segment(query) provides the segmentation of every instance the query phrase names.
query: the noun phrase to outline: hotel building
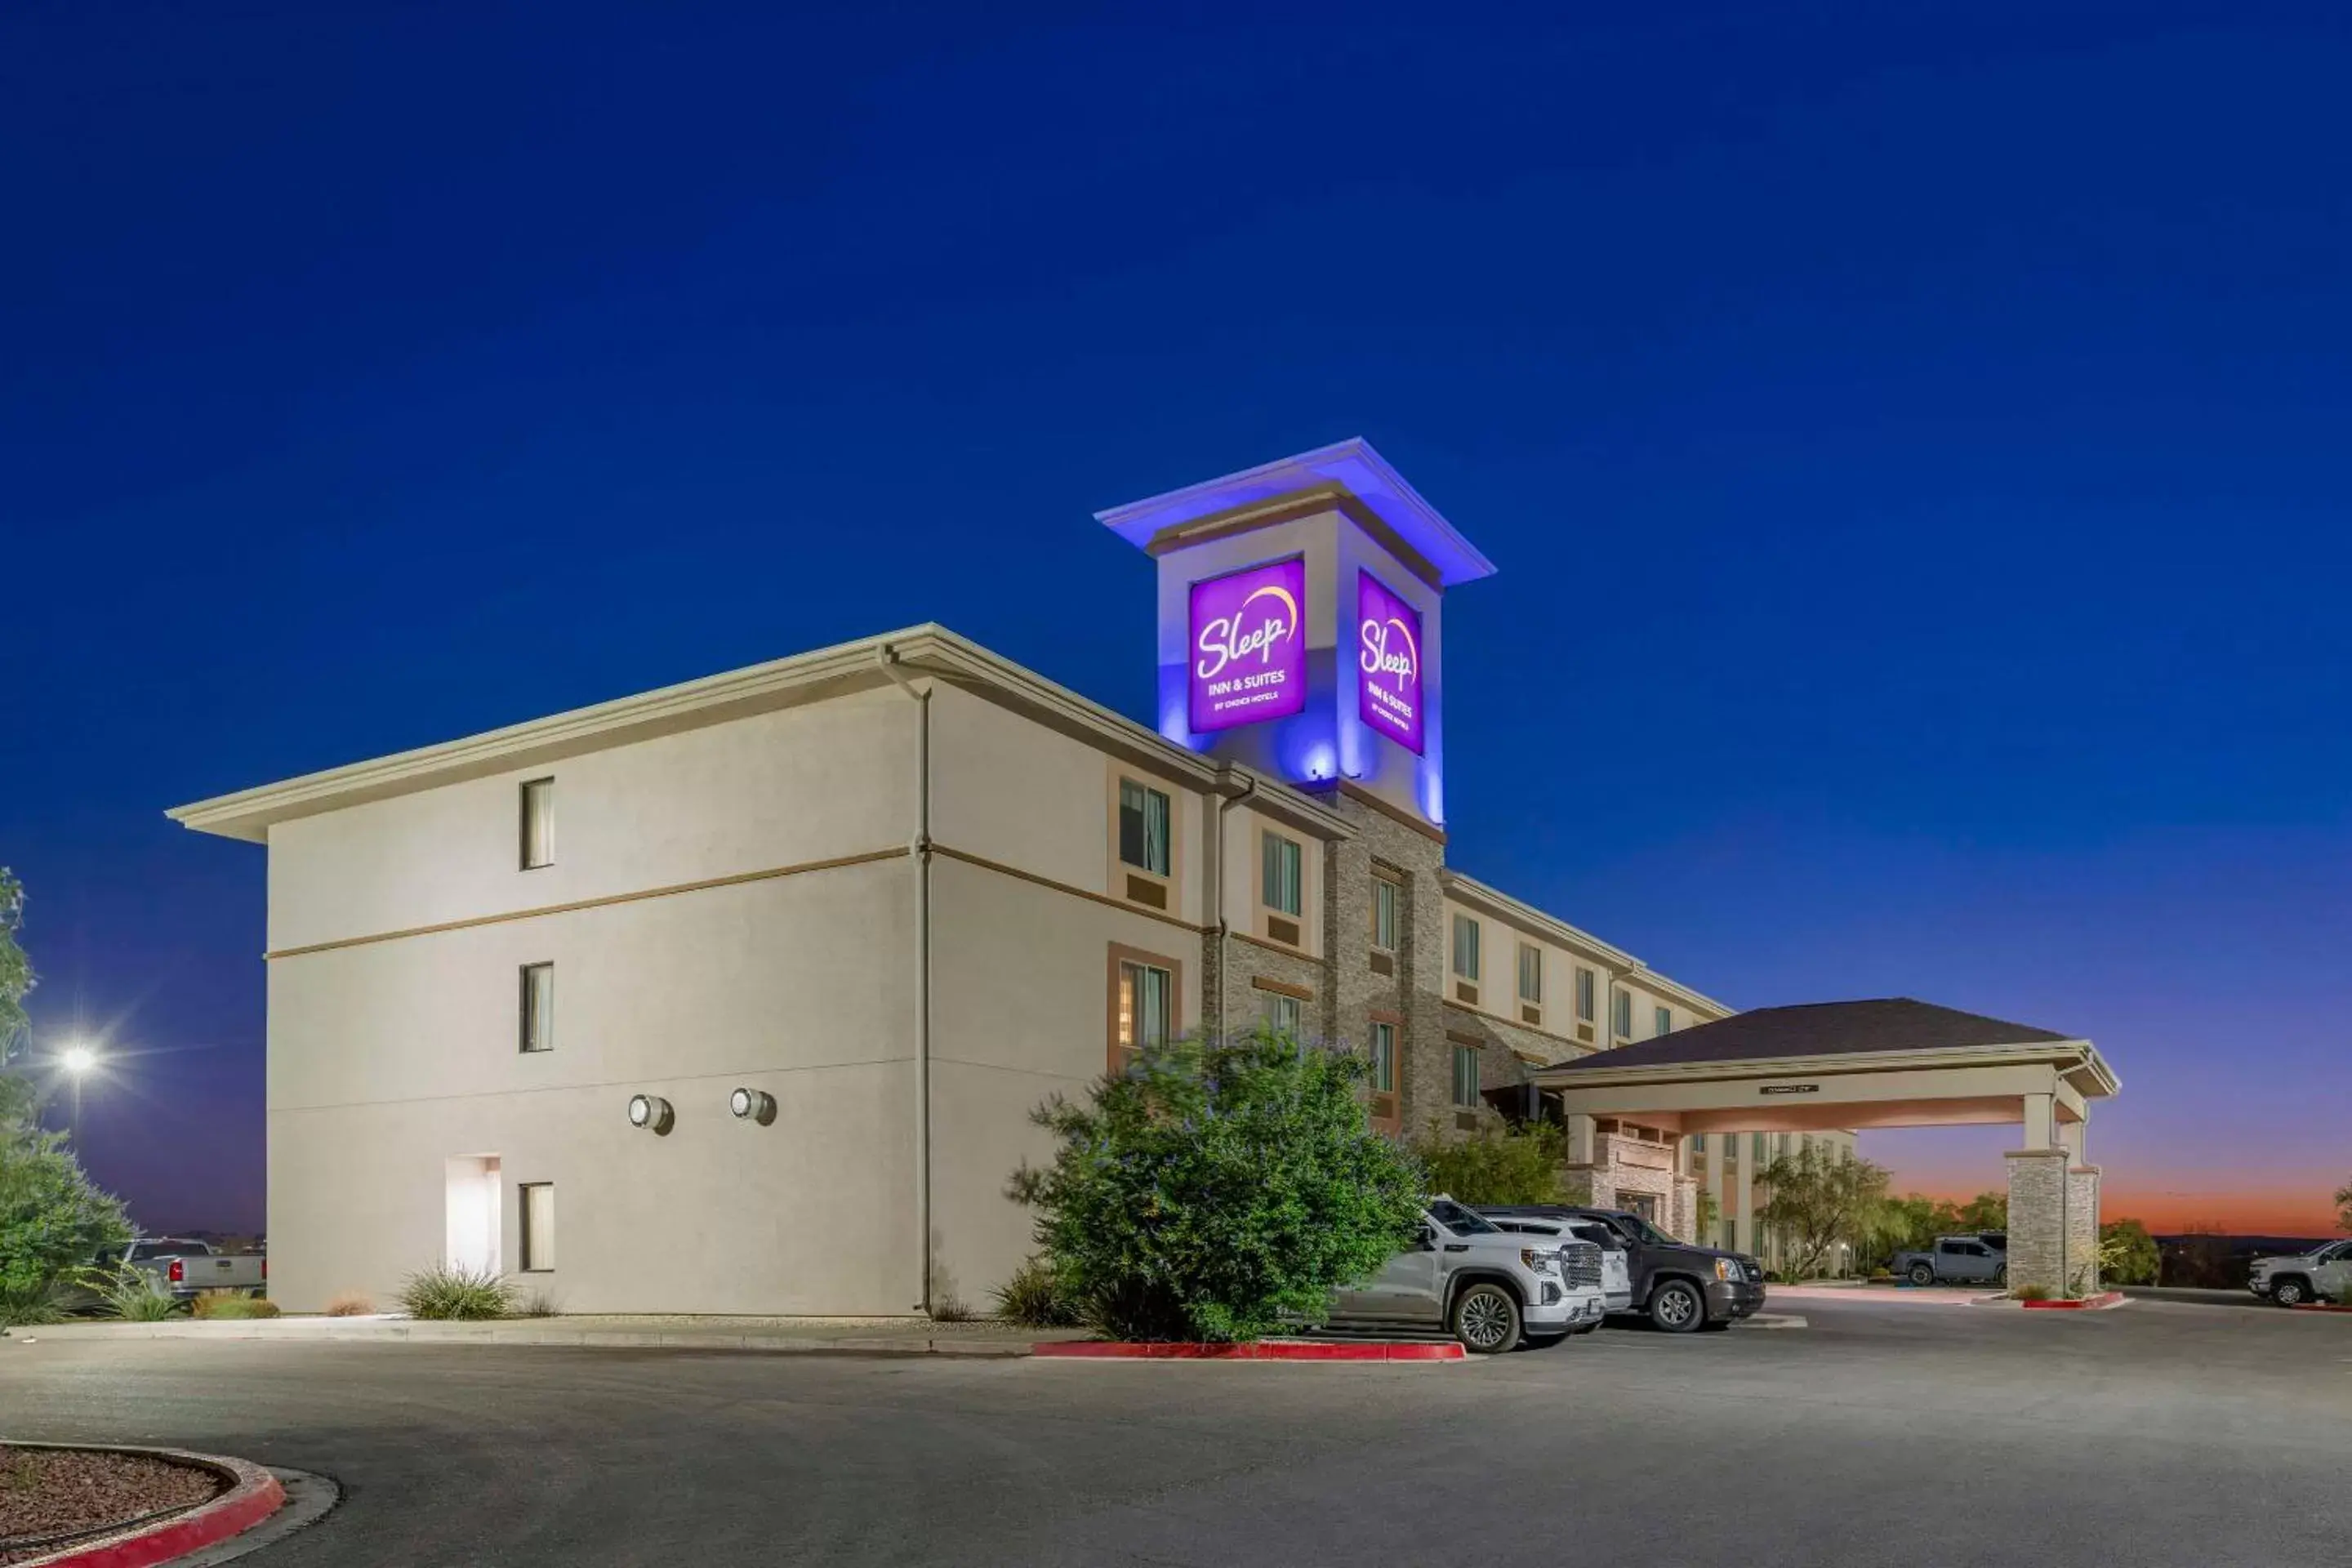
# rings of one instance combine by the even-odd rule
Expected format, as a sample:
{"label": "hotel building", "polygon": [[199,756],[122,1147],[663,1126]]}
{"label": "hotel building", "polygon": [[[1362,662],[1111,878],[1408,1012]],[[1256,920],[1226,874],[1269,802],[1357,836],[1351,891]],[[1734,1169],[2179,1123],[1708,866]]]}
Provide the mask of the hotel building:
{"label": "hotel building", "polygon": [[[1140,724],[932,625],[893,633],[186,806],[174,820],[268,847],[267,1153],[274,1294],[299,1311],[348,1290],[386,1297],[404,1274],[441,1260],[518,1276],[572,1311],[893,1315],[986,1296],[1033,1247],[1030,1216],[1003,1192],[1011,1171],[1050,1152],[1029,1111],[1053,1093],[1074,1095],[1153,1038],[1266,1021],[1368,1054],[1367,1116],[1398,1135],[1536,1107],[1529,1069],[1727,1016],[1727,1007],[1602,939],[1446,863],[1442,630],[1447,595],[1495,568],[1366,445],[1352,441],[1101,514],[1156,570],[1160,711]],[[1636,1126],[1605,1123],[1570,1175],[1579,1193],[1693,1235],[1705,1181],[1738,1244],[1752,1248],[1756,1158]]]}

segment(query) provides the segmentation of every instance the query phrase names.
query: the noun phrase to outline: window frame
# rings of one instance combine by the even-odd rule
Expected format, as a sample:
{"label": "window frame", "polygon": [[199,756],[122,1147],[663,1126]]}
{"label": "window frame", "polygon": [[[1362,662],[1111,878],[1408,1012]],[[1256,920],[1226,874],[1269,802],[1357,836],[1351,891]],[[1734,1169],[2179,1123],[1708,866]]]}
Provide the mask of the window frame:
{"label": "window frame", "polygon": [[[1106,762],[1105,894],[1122,905],[1181,921],[1186,851],[1185,812],[1192,800],[1179,784],[1116,760]],[[1123,838],[1124,790],[1131,786],[1148,796],[1158,795],[1168,803],[1164,847],[1169,869],[1163,872],[1125,858]],[[1150,889],[1157,889],[1156,901]]]}
{"label": "window frame", "polygon": [[1654,1005],[1654,1037],[1674,1033],[1673,1014],[1671,1006]]}
{"label": "window frame", "polygon": [[1174,1039],[1182,1033],[1183,964],[1177,957],[1112,942],[1108,947],[1105,1073],[1113,1078],[1125,1074],[1129,1052],[1139,1052],[1147,1043],[1139,1030],[1136,1041],[1131,1047],[1122,1038],[1120,993],[1126,966],[1162,971],[1168,975],[1166,1038]]}
{"label": "window frame", "polygon": [[1370,1071],[1368,1080],[1371,1093],[1393,1095],[1397,1090],[1397,1052],[1398,1025],[1392,1018],[1376,1017],[1370,1020],[1369,1047],[1370,1055]]}
{"label": "window frame", "polygon": [[[1454,977],[1482,985],[1482,961],[1483,935],[1477,917],[1457,910],[1453,913],[1450,936],[1450,972]],[[1466,945],[1463,939],[1466,931],[1469,939]],[[1468,967],[1465,967],[1465,944]]]}
{"label": "window frame", "polygon": [[[1371,880],[1370,945],[1373,951],[1392,954],[1399,951],[1403,884],[1396,879],[1374,871]],[[1382,919],[1384,902],[1386,907],[1386,941],[1383,940]]]}
{"label": "window frame", "polygon": [[[519,968],[520,984],[518,1055],[551,1054],[555,1048],[553,1026],[555,965],[551,959],[523,963]],[[547,975],[545,1008],[540,1008],[534,987],[534,975],[542,972]],[[533,1042],[543,1037],[543,1043]]]}
{"label": "window frame", "polygon": [[[1270,827],[1260,826],[1258,899],[1261,912],[1297,921],[1304,931],[1306,926],[1307,891],[1306,855],[1302,842]],[[1267,895],[1279,890],[1269,887],[1281,851],[1287,850],[1292,860],[1291,891],[1295,894],[1295,907],[1279,903]]]}
{"label": "window frame", "polygon": [[1614,1039],[1628,1040],[1632,1039],[1633,999],[1631,992],[1619,986],[1612,994],[1612,1036]]}
{"label": "window frame", "polygon": [[[557,1226],[555,1183],[549,1181],[517,1184],[520,1273],[553,1273],[557,1267],[555,1233]],[[547,1212],[543,1245],[548,1257],[541,1262],[539,1229],[532,1218],[533,1194],[543,1191],[547,1195]]]}
{"label": "window frame", "polygon": [[[1540,1008],[1543,1004],[1543,949],[1539,944],[1524,941],[1517,942],[1517,996],[1521,1003]],[[1534,989],[1531,994],[1528,988],[1530,975],[1529,958],[1534,960],[1532,973]]]}
{"label": "window frame", "polygon": [[1577,1022],[1597,1025],[1597,972],[1589,965],[1577,965],[1575,972],[1575,1017]]}
{"label": "window frame", "polygon": [[[1451,1089],[1452,1105],[1455,1110],[1475,1110],[1482,1106],[1479,1060],[1483,1053],[1479,1046],[1452,1038],[1453,1058]],[[1468,1069],[1467,1079],[1469,1092],[1468,1099],[1463,1098],[1465,1063]]]}
{"label": "window frame", "polygon": [[[548,868],[555,864],[554,775],[547,775],[520,782],[518,795],[519,869],[525,871]],[[545,840],[543,858],[534,859],[541,839]],[[534,833],[534,826],[544,823],[544,833]]]}
{"label": "window frame", "polygon": [[[1115,853],[1122,866],[1165,881],[1172,879],[1173,854],[1174,800],[1171,794],[1141,780],[1122,773],[1116,785],[1118,819],[1115,825]],[[1142,797],[1138,809],[1139,849],[1145,859],[1129,858],[1125,830],[1128,810],[1128,794],[1131,790]],[[1159,864],[1151,863],[1150,802],[1160,803],[1161,818]]]}

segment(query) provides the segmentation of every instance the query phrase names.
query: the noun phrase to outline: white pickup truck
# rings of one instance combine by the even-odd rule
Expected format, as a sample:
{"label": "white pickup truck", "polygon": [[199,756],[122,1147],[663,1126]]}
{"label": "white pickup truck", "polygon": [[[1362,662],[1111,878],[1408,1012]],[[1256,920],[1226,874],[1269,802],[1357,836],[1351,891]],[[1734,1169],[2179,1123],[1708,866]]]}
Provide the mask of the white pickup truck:
{"label": "white pickup truck", "polygon": [[125,1247],[102,1249],[96,1260],[99,1270],[109,1271],[124,1263],[152,1277],[158,1289],[183,1300],[191,1300],[205,1290],[231,1289],[259,1297],[267,1292],[267,1261],[265,1254],[219,1254],[204,1241],[173,1237],[138,1239]]}
{"label": "white pickup truck", "polygon": [[1473,1354],[1509,1352],[1524,1340],[1544,1343],[1600,1322],[1605,1313],[1600,1247],[1575,1237],[1509,1234],[1446,1195],[1428,1199],[1414,1242],[1368,1279],[1335,1293],[1325,1321],[1353,1326],[1401,1326],[1449,1331]]}

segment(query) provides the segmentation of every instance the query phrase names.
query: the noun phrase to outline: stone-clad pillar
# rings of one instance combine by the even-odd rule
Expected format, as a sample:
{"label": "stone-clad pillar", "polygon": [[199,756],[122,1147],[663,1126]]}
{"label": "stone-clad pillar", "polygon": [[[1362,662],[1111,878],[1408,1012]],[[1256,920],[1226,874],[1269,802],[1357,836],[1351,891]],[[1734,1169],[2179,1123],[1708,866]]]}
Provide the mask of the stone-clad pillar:
{"label": "stone-clad pillar", "polygon": [[2018,1149],[2005,1155],[2009,1174],[2008,1278],[2011,1290],[2035,1286],[2059,1296],[2067,1289],[2069,1211],[2069,1155],[2063,1147]]}

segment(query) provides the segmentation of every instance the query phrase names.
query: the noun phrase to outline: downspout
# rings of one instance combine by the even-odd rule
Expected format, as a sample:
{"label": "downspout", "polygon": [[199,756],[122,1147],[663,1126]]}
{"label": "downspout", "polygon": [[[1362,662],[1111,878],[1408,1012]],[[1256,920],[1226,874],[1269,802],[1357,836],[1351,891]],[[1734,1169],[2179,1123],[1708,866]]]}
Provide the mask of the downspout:
{"label": "downspout", "polygon": [[1226,998],[1229,993],[1227,971],[1227,938],[1230,928],[1226,914],[1225,867],[1226,863],[1226,815],[1232,807],[1252,797],[1257,791],[1257,778],[1253,774],[1239,794],[1222,796],[1217,810],[1213,882],[1214,901],[1216,941],[1216,994],[1214,998],[1215,1030],[1213,1038],[1222,1040],[1227,1033]]}
{"label": "downspout", "polygon": [[916,1180],[920,1260],[921,1298],[916,1307],[928,1314],[933,1299],[930,1064],[931,1046],[930,962],[931,958],[929,714],[929,689],[919,689],[902,672],[900,654],[887,644],[877,651],[881,671],[918,705],[917,826],[909,847],[909,860],[915,876],[916,951],[913,970],[917,1018],[916,1076]]}

